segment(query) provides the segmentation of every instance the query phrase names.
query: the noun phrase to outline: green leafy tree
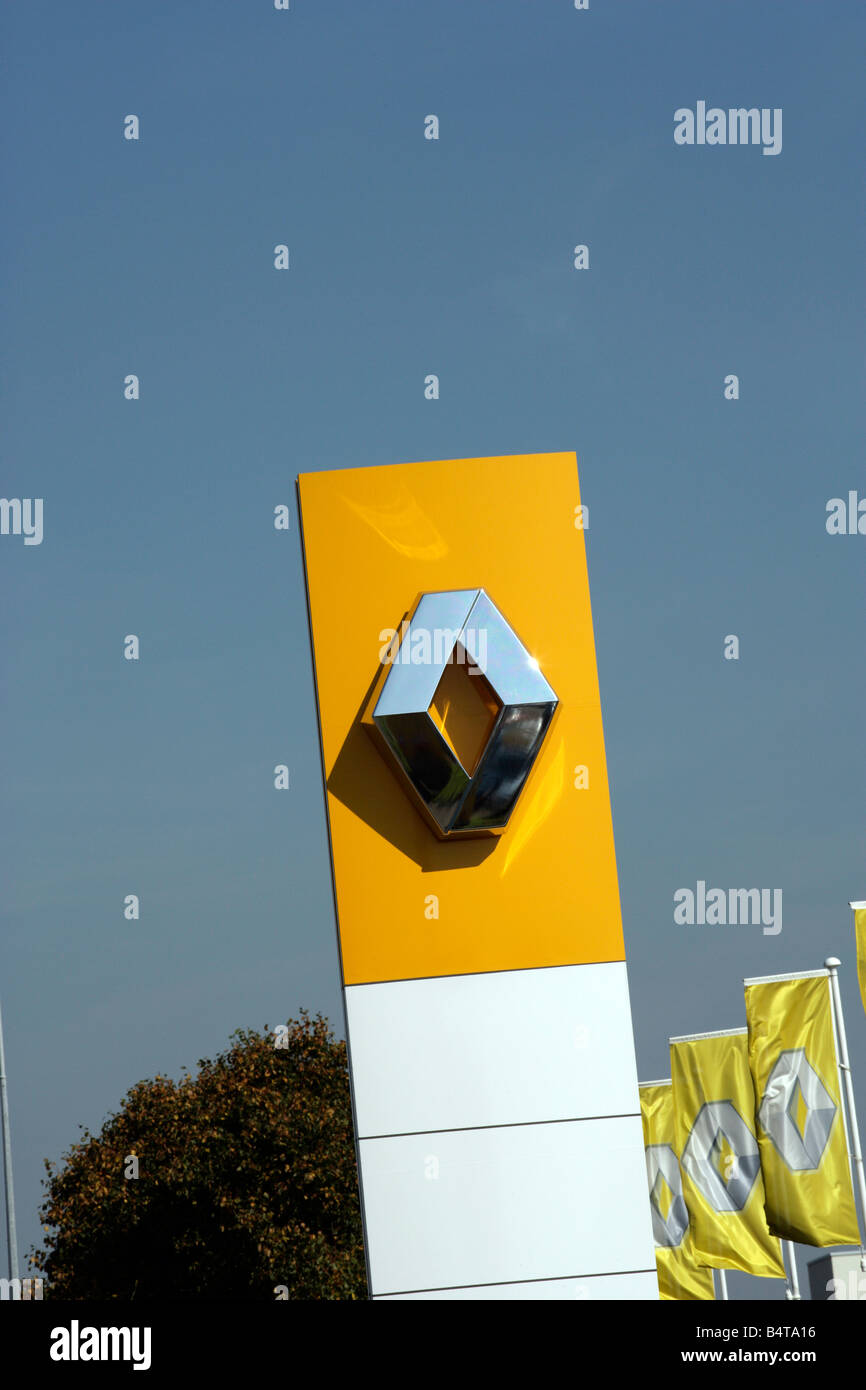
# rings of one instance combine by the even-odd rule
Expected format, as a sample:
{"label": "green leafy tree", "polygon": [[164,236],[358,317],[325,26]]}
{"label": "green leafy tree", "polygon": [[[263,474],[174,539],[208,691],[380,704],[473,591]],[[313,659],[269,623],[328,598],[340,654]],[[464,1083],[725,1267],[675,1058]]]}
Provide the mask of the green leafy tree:
{"label": "green leafy tree", "polygon": [[185,1074],[178,1083],[159,1075],[134,1085],[97,1137],[85,1130],[57,1168],[48,1161],[42,1216],[45,1248],[31,1252],[31,1262],[45,1275],[47,1298],[139,1300],[184,1299],[264,1300],[282,1296],[297,1299],[364,1299],[367,1293],[345,1043],[335,1039],[324,1017],[303,1012],[283,1030],[236,1031],[229,1051],[199,1063],[198,1075]]}

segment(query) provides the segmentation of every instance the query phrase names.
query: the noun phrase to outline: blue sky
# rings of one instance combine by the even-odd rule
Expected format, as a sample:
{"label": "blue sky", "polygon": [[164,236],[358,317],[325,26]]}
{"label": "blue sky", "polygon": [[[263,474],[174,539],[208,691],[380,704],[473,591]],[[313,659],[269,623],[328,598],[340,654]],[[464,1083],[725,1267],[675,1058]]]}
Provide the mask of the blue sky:
{"label": "blue sky", "polygon": [[[343,1025],[294,486],[297,472],[424,459],[575,449],[590,520],[587,544],[640,1077],[668,1075],[667,1036],[743,1023],[742,976],[813,967],[839,953],[859,1104],[866,1116],[866,1025],[856,988],[849,898],[866,896],[863,812],[863,536],[828,537],[825,503],[866,484],[862,462],[861,8],[849,3],[610,3],[577,13],[569,0],[294,1],[288,14],[263,1],[7,7],[4,48],[0,492],[44,499],[44,543],[0,537],[4,668],[3,913],[0,963],[22,1252],[37,1240],[42,1157],[58,1158],[84,1124],[96,1130],[133,1082],[213,1055],[235,1027],[280,1022],[304,1005]],[[677,927],[672,894],[697,882],[784,889],[784,929]],[[674,145],[674,110],[697,104],[783,108],[783,152]],[[273,506],[291,504],[291,531],[273,531]],[[273,790],[274,764],[291,766],[291,792]],[[123,897],[141,894],[141,921],[124,921]],[[290,245],[291,270],[273,270],[274,244]],[[125,634],[140,635],[141,661],[123,660]],[[590,270],[572,269],[574,244],[590,246]],[[124,376],[140,376],[141,400],[123,400]],[[722,660],[727,633],[740,636],[740,661]],[[122,139],[126,114],[140,116],[140,141]],[[725,374],[740,376],[740,400],[723,400]],[[440,116],[440,141],[423,140],[426,114]],[[425,401],[422,381],[438,373],[441,399]],[[766,1292],[739,1275],[734,1296]]]}

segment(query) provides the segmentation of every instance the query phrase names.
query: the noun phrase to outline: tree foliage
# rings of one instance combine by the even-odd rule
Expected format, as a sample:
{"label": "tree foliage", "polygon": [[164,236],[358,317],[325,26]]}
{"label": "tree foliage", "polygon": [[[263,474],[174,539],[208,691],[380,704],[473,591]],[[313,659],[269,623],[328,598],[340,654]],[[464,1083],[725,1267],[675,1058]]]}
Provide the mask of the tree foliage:
{"label": "tree foliage", "polygon": [[[141,1300],[178,1299],[274,1300],[279,1285],[294,1299],[359,1299],[367,1296],[345,1043],[335,1039],[325,1018],[301,1012],[279,1039],[275,1030],[234,1032],[230,1049],[176,1082],[160,1075],[134,1085],[97,1137],[85,1129],[58,1169],[48,1161],[42,1215],[45,1248],[31,1252],[31,1261],[44,1273],[47,1298]],[[138,1160],[139,1177],[127,1177],[133,1154]]]}

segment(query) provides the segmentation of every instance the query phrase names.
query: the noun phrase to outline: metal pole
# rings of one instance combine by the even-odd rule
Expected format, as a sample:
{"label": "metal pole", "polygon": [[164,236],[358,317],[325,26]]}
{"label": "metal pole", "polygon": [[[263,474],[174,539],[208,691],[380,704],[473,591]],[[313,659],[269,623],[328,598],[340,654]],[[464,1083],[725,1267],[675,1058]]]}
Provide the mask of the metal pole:
{"label": "metal pole", "polygon": [[4,1049],[2,1027],[2,1014],[0,1014],[0,1116],[2,1127],[5,1185],[6,1224],[9,1271],[9,1279],[19,1279],[19,1270],[13,1187],[11,1148],[9,1123]]}
{"label": "metal pole", "polygon": [[[835,957],[828,957],[824,963],[829,973],[832,1008],[837,1036],[839,1070],[843,1079],[844,1099],[848,1122],[847,1128],[851,1168],[859,1194],[862,1220],[866,1215],[866,1185],[851,1073],[837,971],[842,961]],[[866,1272],[866,1253],[863,1246],[861,1225],[861,1270]]]}
{"label": "metal pole", "polygon": [[792,1241],[782,1239],[781,1244],[783,1255],[783,1260],[785,1264],[787,1273],[786,1290],[786,1299],[792,1301],[801,1300],[795,1247]]}
{"label": "metal pole", "polygon": [[718,1300],[728,1300],[728,1291],[726,1277],[724,1269],[717,1267],[714,1271],[714,1275],[717,1285],[717,1292],[716,1296]]}

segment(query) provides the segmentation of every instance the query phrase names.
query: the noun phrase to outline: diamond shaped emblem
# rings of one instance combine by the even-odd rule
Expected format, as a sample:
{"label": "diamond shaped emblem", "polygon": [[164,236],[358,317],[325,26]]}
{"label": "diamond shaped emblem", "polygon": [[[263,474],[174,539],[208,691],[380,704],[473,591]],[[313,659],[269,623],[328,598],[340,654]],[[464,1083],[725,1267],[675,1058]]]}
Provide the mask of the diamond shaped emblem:
{"label": "diamond shaped emblem", "polygon": [[663,1173],[659,1169],[651,1194],[651,1201],[661,1217],[663,1221],[667,1221],[674,1198],[674,1195]]}
{"label": "diamond shaped emblem", "polygon": [[682,1190],[682,1180],[679,1165],[673,1148],[669,1145],[650,1145],[645,1149],[649,1188],[654,1242],[656,1246],[664,1248],[675,1248],[680,1245],[690,1222]]}
{"label": "diamond shaped emblem", "polygon": [[703,1103],[695,1120],[681,1158],[682,1167],[714,1210],[721,1212],[741,1211],[749,1198],[760,1171],[760,1160],[757,1142],[748,1126],[730,1100]]}
{"label": "diamond shaped emblem", "polygon": [[799,1048],[781,1052],[770,1073],[758,1115],[760,1123],[787,1164],[794,1171],[810,1171],[818,1168],[827,1145],[837,1110],[834,1100],[808,1060],[805,1049]]}
{"label": "diamond shaped emblem", "polygon": [[368,725],[423,816],[439,839],[500,834],[506,827],[548,731],[559,701],[535,660],[482,588],[423,594],[398,643],[389,652],[387,674],[374,699]]}

